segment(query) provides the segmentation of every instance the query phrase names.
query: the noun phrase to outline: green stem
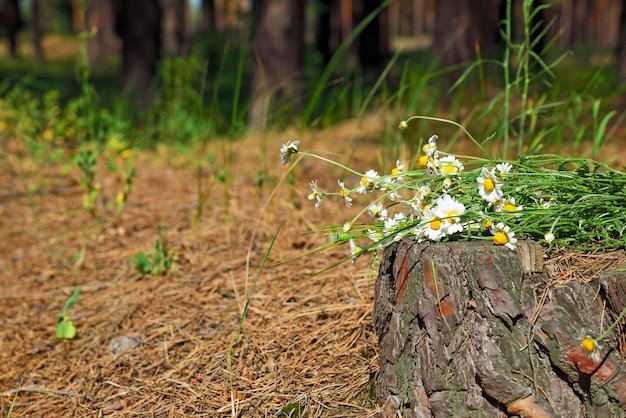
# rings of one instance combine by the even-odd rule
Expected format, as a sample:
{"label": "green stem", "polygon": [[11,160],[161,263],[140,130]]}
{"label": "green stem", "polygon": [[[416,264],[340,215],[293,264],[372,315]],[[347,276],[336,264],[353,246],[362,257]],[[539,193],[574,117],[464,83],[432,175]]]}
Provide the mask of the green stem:
{"label": "green stem", "polygon": [[511,88],[509,71],[511,46],[512,39],[511,38],[511,21],[512,17],[511,8],[512,0],[506,0],[506,17],[504,21],[505,34],[504,39],[506,43],[502,64],[504,80],[504,92],[505,96],[503,106],[504,106],[503,115],[503,133],[504,137],[503,152],[502,158],[506,159],[508,154],[509,131],[510,99],[510,92]]}
{"label": "green stem", "polygon": [[612,324],[601,336],[594,340],[597,344],[598,343],[608,336],[613,330],[616,326],[623,318],[626,314],[626,306],[621,312],[617,319],[612,323]]}

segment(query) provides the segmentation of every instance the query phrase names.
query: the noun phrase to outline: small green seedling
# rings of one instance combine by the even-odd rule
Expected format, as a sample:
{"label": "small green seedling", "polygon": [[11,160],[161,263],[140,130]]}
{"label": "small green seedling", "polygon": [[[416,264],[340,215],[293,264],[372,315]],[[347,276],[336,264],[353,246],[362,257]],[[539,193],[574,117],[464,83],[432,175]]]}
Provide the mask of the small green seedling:
{"label": "small green seedling", "polygon": [[142,277],[151,274],[155,276],[159,276],[163,275],[172,268],[174,259],[173,254],[168,254],[165,249],[161,233],[160,225],[157,229],[157,238],[154,245],[154,254],[152,259],[143,252],[137,253],[134,259],[130,260],[130,263],[136,266],[137,271]]}
{"label": "small green seedling", "polygon": [[81,288],[77,287],[71,297],[67,301],[63,310],[57,322],[56,329],[56,334],[58,339],[66,339],[70,340],[74,338],[76,334],[76,329],[70,317],[68,316],[67,312],[77,301],[80,293],[80,289]]}

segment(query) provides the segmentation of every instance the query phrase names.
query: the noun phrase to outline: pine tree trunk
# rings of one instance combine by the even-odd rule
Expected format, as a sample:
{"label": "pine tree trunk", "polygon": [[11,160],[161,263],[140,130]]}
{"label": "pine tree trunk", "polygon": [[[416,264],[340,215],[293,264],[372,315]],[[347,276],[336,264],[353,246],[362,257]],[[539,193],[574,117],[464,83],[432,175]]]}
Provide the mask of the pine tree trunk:
{"label": "pine tree trunk", "polygon": [[[602,317],[604,313],[603,301],[598,296],[598,282],[561,281],[557,283],[544,272],[541,246],[520,241],[517,252],[488,243],[465,242],[424,244],[403,240],[387,248],[376,284],[375,326],[379,339],[381,365],[376,384],[377,397],[390,411],[378,413],[390,417],[398,407],[404,417],[497,417],[501,416],[550,417],[623,417],[626,406],[626,369],[618,353],[615,333],[602,342],[601,363],[596,363],[580,348],[585,332],[597,338],[602,326],[606,329],[611,320]],[[609,309],[619,311],[626,300],[626,273],[614,271],[599,278]]]}
{"label": "pine tree trunk", "polygon": [[263,129],[272,110],[281,105],[291,108],[299,108],[303,87],[304,24],[304,0],[264,0],[256,2],[256,29],[254,37],[254,44],[255,66],[252,89],[253,96],[248,119],[251,126],[258,129]]}

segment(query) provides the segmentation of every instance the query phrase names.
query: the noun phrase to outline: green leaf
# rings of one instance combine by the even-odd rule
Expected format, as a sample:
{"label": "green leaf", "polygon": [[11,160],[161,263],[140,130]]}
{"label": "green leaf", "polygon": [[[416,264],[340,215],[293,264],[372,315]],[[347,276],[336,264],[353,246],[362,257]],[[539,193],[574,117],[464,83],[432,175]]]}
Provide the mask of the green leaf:
{"label": "green leaf", "polygon": [[73,339],[76,334],[76,329],[72,321],[69,317],[65,316],[60,318],[56,326],[56,334],[58,339]]}

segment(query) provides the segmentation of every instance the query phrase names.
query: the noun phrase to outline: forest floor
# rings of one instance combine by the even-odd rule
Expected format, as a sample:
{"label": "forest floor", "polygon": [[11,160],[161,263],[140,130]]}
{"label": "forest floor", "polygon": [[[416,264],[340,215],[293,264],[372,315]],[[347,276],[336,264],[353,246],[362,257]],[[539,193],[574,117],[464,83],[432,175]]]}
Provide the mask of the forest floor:
{"label": "forest floor", "polygon": [[[336,201],[325,201],[318,210],[308,199],[309,181],[317,179],[322,188],[334,188],[342,172],[315,160],[304,160],[296,167],[293,187],[284,179],[290,166],[281,166],[278,150],[287,139],[301,138],[301,148],[340,159],[358,146],[350,165],[363,171],[380,165],[380,146],[375,140],[382,126],[359,127],[359,137],[351,141],[354,126],[348,122],[329,131],[253,136],[232,142],[233,161],[229,171],[230,203],[225,203],[224,184],[214,180],[202,217],[196,221],[197,186],[193,152],[178,154],[162,147],[136,156],[137,175],[128,203],[118,221],[110,212],[95,220],[83,207],[79,176],[75,168],[62,175],[60,165],[45,165],[19,154],[19,148],[9,143],[0,154],[0,416],[6,417],[13,401],[12,417],[100,417],[275,416],[287,405],[285,416],[298,406],[307,410],[306,416],[369,416],[379,408],[372,398],[372,382],[378,366],[377,343],[372,321],[375,274],[366,259],[343,263],[320,275],[313,275],[348,256],[346,246],[276,264],[304,254],[328,242],[327,234],[304,234],[313,229],[343,224],[368,202],[357,200],[350,210]],[[151,255],[159,224],[167,253],[175,255],[175,268],[161,276],[141,276],[130,262],[140,251]],[[74,340],[57,340],[54,328],[66,302],[77,286],[82,290],[77,302],[68,312],[78,330]],[[222,143],[214,141],[197,154],[223,155]],[[279,227],[279,232],[259,281],[253,288],[258,270]],[[116,177],[103,175],[103,194],[110,199]],[[251,297],[237,347],[233,348],[249,293]],[[258,188],[257,173],[266,167],[269,175],[263,188]],[[620,156],[620,147],[606,155]],[[359,181],[348,177],[345,183]]]}
{"label": "forest floor", "polygon": [[[325,202],[319,210],[308,199],[310,180],[316,179],[333,189],[341,172],[309,160],[298,165],[295,186],[289,186],[283,177],[290,167],[281,165],[278,151],[282,143],[295,138],[292,132],[265,139],[253,137],[233,142],[228,223],[225,219],[224,186],[215,180],[201,220],[195,220],[197,189],[192,153],[177,154],[164,148],[136,156],[137,176],[126,208],[116,223],[114,213],[95,220],[83,207],[78,171],[60,174],[61,166],[45,165],[20,155],[18,148],[8,143],[0,157],[0,371],[0,416],[5,417],[18,391],[11,417],[180,416],[274,416],[288,403],[308,409],[307,416],[367,416],[376,408],[369,394],[378,359],[372,317],[375,274],[365,260],[344,263],[323,274],[311,276],[348,256],[346,246],[277,265],[281,261],[302,255],[329,241],[325,234],[302,234],[313,229],[345,222],[349,215],[339,202]],[[140,276],[130,261],[141,251],[151,255],[159,223],[166,251],[176,257],[174,269],[161,276]],[[336,153],[349,152],[346,127],[330,132],[313,132],[300,138],[305,148]],[[77,303],[68,312],[78,330],[74,340],[57,340],[54,327],[64,306],[77,285],[82,289]],[[263,164],[279,186],[271,200],[272,184],[259,189],[255,179]],[[253,290],[238,346],[229,357],[248,295]],[[279,226],[280,231],[258,283],[252,287],[261,263]],[[116,189],[115,178],[110,175],[101,183],[104,196]],[[220,143],[209,143],[204,151],[220,156]],[[84,261],[75,262],[82,250]]]}

